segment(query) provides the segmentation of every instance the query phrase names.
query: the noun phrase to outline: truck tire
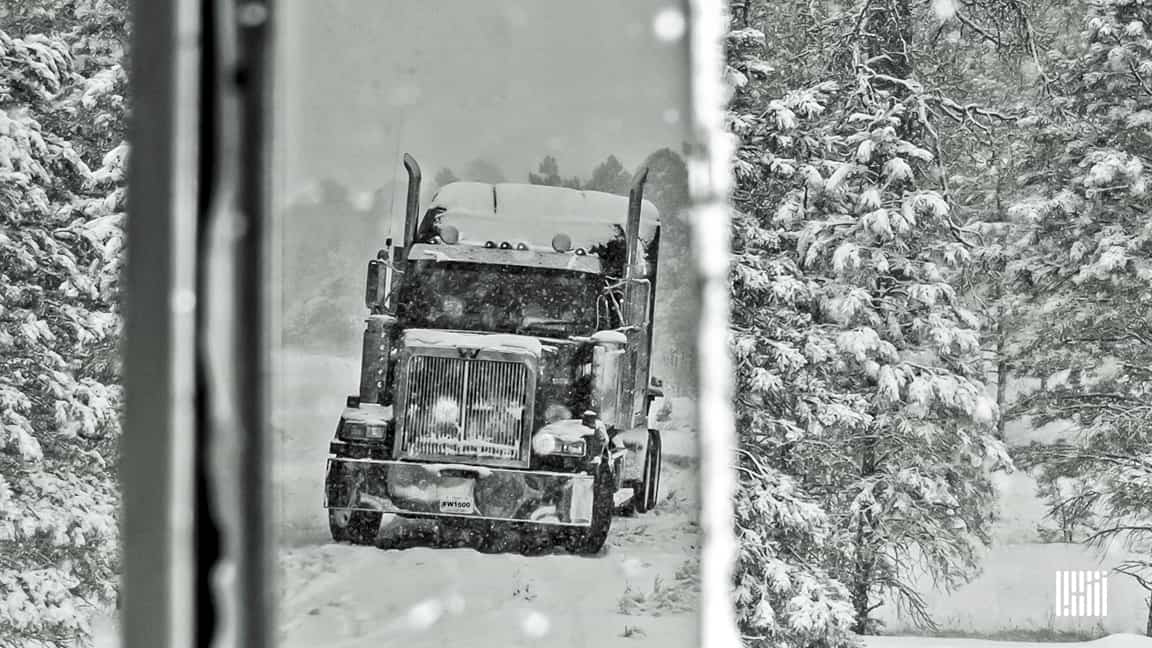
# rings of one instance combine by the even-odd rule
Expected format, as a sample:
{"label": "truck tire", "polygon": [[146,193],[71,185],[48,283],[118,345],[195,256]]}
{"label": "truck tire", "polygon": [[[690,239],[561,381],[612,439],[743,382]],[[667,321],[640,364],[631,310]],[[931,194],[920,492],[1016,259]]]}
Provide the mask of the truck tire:
{"label": "truck tire", "polygon": [[382,513],[370,511],[358,511],[342,509],[328,509],[330,533],[334,541],[341,543],[350,543],[360,545],[372,545],[376,543],[382,519]]}
{"label": "truck tire", "polygon": [[662,466],[662,457],[661,442],[659,432],[655,430],[650,430],[646,451],[642,479],[638,484],[633,496],[633,509],[638,513],[644,513],[654,509],[659,501],[659,489]]}
{"label": "truck tire", "polygon": [[572,553],[587,556],[597,555],[601,552],[606,541],[610,530],[614,505],[613,497],[614,493],[614,481],[613,476],[609,468],[603,466],[598,473],[594,488],[593,508],[591,525],[587,528],[576,531],[570,536],[567,549]]}
{"label": "truck tire", "polygon": [[[334,542],[367,545],[374,544],[378,535],[383,516],[382,512],[328,508],[328,516],[330,533]],[[338,469],[339,464],[335,464],[327,476],[325,486],[330,500],[349,501],[339,496],[341,491],[348,489],[349,485],[343,479],[342,470]]]}

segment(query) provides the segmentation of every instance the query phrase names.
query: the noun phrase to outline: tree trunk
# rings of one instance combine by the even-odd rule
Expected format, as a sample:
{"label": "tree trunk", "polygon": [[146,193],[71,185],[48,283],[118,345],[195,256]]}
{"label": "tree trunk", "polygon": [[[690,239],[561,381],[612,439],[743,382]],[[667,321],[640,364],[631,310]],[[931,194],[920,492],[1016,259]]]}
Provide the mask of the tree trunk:
{"label": "tree trunk", "polygon": [[997,323],[996,340],[996,355],[997,363],[996,367],[997,379],[996,400],[997,408],[1000,414],[997,419],[997,428],[996,435],[999,440],[1006,441],[1005,434],[1006,418],[1003,414],[1007,405],[1006,400],[1009,366],[1005,354],[1005,336],[1002,315]]}
{"label": "tree trunk", "polygon": [[[908,87],[899,81],[908,79],[913,75],[910,46],[913,40],[910,0],[890,0],[884,3],[871,3],[867,8],[859,33],[861,37],[860,43],[872,70],[897,81],[876,78],[871,81],[874,87],[891,92],[894,97],[903,98],[908,94]],[[866,634],[871,631],[870,617],[871,609],[870,593],[876,577],[876,557],[879,552],[874,535],[878,522],[870,512],[862,512],[854,539],[855,563],[848,585],[856,617],[853,629],[857,634]],[[880,430],[870,429],[860,448],[860,476],[865,479],[879,472],[877,446]],[[898,129],[903,137],[913,140],[918,139],[919,131],[910,115]]]}
{"label": "tree trunk", "polygon": [[[910,0],[891,0],[885,3],[875,2],[870,6],[861,32],[864,36],[863,43],[874,70],[903,81],[911,75],[912,65],[910,45],[913,41]],[[898,96],[904,96],[908,89],[902,84],[890,84],[886,81],[877,79],[873,84],[894,92]]]}
{"label": "tree trunk", "polygon": [[1152,594],[1146,600],[1147,606],[1147,610],[1145,634],[1147,636],[1152,637]]}
{"label": "tree trunk", "polygon": [[870,592],[873,576],[872,550],[867,539],[869,532],[865,530],[866,523],[862,522],[857,529],[855,541],[856,550],[855,568],[850,585],[850,596],[855,614],[855,622],[852,629],[855,634],[863,635],[869,633],[870,601]]}
{"label": "tree trunk", "polygon": [[[856,531],[854,542],[855,565],[849,585],[851,600],[856,616],[853,632],[863,635],[868,633],[870,629],[869,617],[871,612],[870,593],[875,574],[875,549],[872,538],[875,521],[869,512],[862,512]],[[862,444],[860,458],[860,475],[865,478],[875,474],[878,469],[876,454],[876,430],[868,429],[869,436]]]}

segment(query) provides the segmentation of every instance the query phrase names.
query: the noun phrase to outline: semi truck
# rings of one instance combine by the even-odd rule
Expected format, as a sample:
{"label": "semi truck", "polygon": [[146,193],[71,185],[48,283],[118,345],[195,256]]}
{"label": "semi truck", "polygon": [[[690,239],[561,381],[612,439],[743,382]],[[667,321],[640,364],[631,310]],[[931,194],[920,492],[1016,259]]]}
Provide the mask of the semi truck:
{"label": "semi truck", "polygon": [[441,541],[479,536],[482,546],[519,544],[519,550],[559,549],[590,556],[602,551],[614,516],[642,514],[658,505],[662,460],[660,432],[651,424],[653,402],[662,396],[661,382],[650,374],[660,221],[656,207],[642,196],[648,171],[638,171],[628,196],[539,185],[456,182],[440,187],[420,214],[421,169],[407,153],[403,160],[408,179],[402,234],[389,239],[368,265],[365,294],[366,310],[359,394],[348,397],[328,450],[324,500],[334,541],[392,547],[432,534]]}

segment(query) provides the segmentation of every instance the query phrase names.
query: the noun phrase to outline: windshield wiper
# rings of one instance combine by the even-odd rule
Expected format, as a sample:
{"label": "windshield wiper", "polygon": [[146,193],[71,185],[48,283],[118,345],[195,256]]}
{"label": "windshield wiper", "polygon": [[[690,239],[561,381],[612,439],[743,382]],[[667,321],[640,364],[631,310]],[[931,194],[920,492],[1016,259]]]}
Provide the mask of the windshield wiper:
{"label": "windshield wiper", "polygon": [[574,320],[569,319],[534,317],[526,317],[522,320],[525,325],[544,324],[542,325],[563,324],[571,324]]}
{"label": "windshield wiper", "polygon": [[523,322],[519,328],[521,330],[526,330],[534,328],[544,328],[548,329],[563,328],[567,328],[574,324],[573,320],[561,319],[532,318]]}

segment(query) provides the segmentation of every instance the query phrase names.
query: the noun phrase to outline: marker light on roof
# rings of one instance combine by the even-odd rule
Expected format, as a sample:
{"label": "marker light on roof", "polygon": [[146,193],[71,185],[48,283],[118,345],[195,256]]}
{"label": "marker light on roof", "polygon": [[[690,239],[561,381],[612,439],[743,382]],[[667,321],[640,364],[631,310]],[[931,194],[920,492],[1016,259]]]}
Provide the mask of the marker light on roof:
{"label": "marker light on roof", "polygon": [[586,254],[586,250],[583,248],[578,248],[575,250],[575,254],[580,256],[584,256]]}
{"label": "marker light on roof", "polygon": [[571,250],[572,246],[572,240],[567,234],[559,233],[553,237],[551,244],[553,249],[557,252],[566,252]]}
{"label": "marker light on roof", "polygon": [[451,225],[439,225],[438,230],[439,236],[443,242],[450,245],[455,244],[459,241],[459,233],[458,229]]}
{"label": "marker light on roof", "polygon": [[493,249],[497,248],[497,244],[493,241],[487,241],[484,245],[484,247],[489,249]]}
{"label": "marker light on roof", "polygon": [[517,245],[516,249],[518,250],[525,251],[529,249],[528,245],[526,243],[522,242]]}
{"label": "marker light on roof", "polygon": [[500,244],[500,249],[507,250],[513,249],[513,248],[512,244],[506,241]]}

